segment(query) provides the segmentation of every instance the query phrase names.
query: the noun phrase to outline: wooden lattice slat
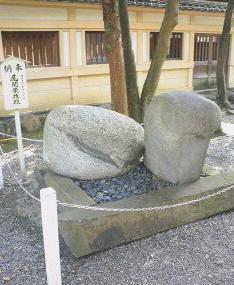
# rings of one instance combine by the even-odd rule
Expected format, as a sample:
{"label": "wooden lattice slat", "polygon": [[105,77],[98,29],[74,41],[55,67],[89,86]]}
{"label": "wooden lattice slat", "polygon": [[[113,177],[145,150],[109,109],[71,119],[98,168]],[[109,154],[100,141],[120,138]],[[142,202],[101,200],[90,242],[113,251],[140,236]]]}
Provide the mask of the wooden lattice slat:
{"label": "wooden lattice slat", "polygon": [[29,61],[28,66],[36,66],[34,67],[43,66],[59,66],[59,49],[58,32],[51,32],[33,31],[31,32],[2,32],[3,48],[5,57],[12,55],[23,59]]}

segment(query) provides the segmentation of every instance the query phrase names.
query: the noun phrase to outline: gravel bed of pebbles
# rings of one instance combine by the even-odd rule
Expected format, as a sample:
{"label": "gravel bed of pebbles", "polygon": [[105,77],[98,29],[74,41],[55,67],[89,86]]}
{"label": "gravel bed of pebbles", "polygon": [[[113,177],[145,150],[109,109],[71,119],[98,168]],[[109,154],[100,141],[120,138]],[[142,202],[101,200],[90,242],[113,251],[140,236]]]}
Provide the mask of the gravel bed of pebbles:
{"label": "gravel bed of pebbles", "polygon": [[98,203],[120,200],[119,199],[127,198],[133,195],[139,195],[145,193],[149,191],[155,190],[169,186],[173,186],[173,184],[155,177],[144,165],[143,163],[137,166],[137,167],[126,174],[121,176],[107,179],[97,180],[75,180],[76,184],[79,186]]}

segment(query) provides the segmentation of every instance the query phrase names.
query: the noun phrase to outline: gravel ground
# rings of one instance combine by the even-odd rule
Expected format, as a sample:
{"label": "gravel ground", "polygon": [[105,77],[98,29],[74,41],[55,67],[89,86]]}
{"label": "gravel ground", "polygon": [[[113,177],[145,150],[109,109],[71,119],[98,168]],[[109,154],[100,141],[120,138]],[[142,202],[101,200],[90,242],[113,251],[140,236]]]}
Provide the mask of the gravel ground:
{"label": "gravel ground", "polygon": [[[61,240],[61,255],[63,284],[70,285],[124,285],[128,284],[141,285],[206,285],[210,284],[225,285],[231,285],[234,281],[234,242],[233,238],[234,232],[234,211],[181,227],[138,241],[76,260]],[[0,243],[1,247],[0,266],[0,284],[29,285],[39,285],[46,284],[41,230],[30,224],[26,220],[16,217],[14,211],[14,203],[17,193],[0,195],[0,218],[1,226]]]}
{"label": "gravel ground", "polygon": [[228,134],[229,135],[218,137],[212,139],[208,150],[208,154],[206,159],[206,163],[221,170],[221,171],[231,169],[229,168],[234,168],[234,116],[227,115],[223,117],[223,128]]}
{"label": "gravel ground", "polygon": [[[202,285],[215,284],[219,285],[234,284],[234,212],[230,212],[207,219],[146,238],[135,242],[79,259],[75,259],[70,253],[63,241],[61,239],[61,255],[63,284],[70,285],[90,285],[94,284],[117,285],[165,285]],[[4,168],[7,179],[4,191],[0,195],[0,223],[1,227],[0,240],[0,284],[25,285],[37,285],[46,284],[46,276],[44,262],[41,228],[32,223],[19,214],[17,209],[20,203],[39,210],[39,205],[19,191],[18,186],[13,183],[12,179]],[[233,151],[233,135],[213,139],[208,152],[207,163],[224,171],[234,166]],[[38,162],[41,158],[37,155],[40,151],[40,147],[33,145],[26,147],[28,173],[29,179],[33,182],[33,176],[34,158]],[[16,154],[7,154],[6,159],[12,164],[16,158]],[[223,121],[234,124],[234,116],[230,116]],[[27,186],[36,189],[37,183]]]}

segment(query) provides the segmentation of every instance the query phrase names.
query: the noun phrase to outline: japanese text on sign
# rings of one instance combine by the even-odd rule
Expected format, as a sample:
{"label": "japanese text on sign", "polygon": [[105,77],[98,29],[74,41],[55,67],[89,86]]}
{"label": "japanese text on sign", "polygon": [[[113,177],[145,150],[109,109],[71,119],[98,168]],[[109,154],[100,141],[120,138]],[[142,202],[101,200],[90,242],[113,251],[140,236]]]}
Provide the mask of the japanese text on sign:
{"label": "japanese text on sign", "polygon": [[4,101],[5,109],[8,110],[12,110],[25,108],[29,107],[28,106],[27,86],[26,81],[25,62],[22,60],[14,57],[10,57],[4,61],[1,65],[1,72],[3,88]]}

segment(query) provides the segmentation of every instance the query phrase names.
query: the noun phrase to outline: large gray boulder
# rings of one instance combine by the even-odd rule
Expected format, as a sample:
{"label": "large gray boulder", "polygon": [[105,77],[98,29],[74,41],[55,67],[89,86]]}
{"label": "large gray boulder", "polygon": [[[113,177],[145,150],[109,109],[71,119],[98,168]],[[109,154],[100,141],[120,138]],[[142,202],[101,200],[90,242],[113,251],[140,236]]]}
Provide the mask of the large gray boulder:
{"label": "large gray boulder", "polygon": [[78,106],[66,106],[58,108],[50,112],[46,120],[44,131],[43,146],[43,156],[50,169],[59,174],[69,177],[83,179],[99,179],[121,175],[129,171],[137,165],[144,149],[144,132],[142,126],[128,117],[113,111],[97,107],[76,105]]}
{"label": "large gray boulder", "polygon": [[215,131],[221,127],[221,112],[218,106],[211,101],[195,93],[179,91],[162,94],[154,98],[146,111],[144,122],[145,128],[145,154],[144,163],[154,174],[163,179],[175,183],[186,183],[195,181],[200,177],[210,140]]}

